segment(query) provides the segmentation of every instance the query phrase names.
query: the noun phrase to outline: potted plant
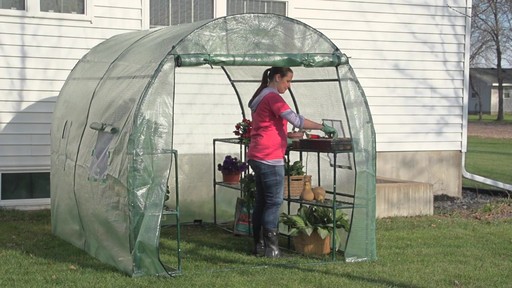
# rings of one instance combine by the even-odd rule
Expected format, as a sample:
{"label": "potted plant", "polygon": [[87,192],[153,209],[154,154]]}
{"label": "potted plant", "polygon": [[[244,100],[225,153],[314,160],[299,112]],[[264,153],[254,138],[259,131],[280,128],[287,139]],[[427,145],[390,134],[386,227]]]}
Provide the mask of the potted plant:
{"label": "potted plant", "polygon": [[248,173],[244,175],[245,176],[241,179],[240,183],[242,187],[241,190],[242,194],[242,198],[251,210],[254,204],[255,200],[256,186],[255,178],[253,173]]}
{"label": "potted plant", "polygon": [[287,162],[285,165],[285,175],[288,176],[300,176],[305,174],[304,170],[304,167],[301,161],[297,160],[292,163],[292,165],[291,165]]}
{"label": "potted plant", "polygon": [[233,132],[239,139],[242,144],[247,145],[250,143],[250,136],[252,128],[252,124],[251,120],[244,118],[243,118],[241,122],[239,122],[235,125],[235,129]]}
{"label": "potted plant", "polygon": [[223,178],[223,182],[231,184],[239,183],[241,173],[248,169],[248,164],[245,162],[240,160],[236,157],[232,157],[231,155],[226,155],[222,163],[217,164],[218,170],[222,172]]}
{"label": "potted plant", "polygon": [[284,194],[284,198],[288,198],[288,195],[290,195],[290,198],[296,198],[300,196],[304,187],[305,176],[304,167],[301,161],[297,160],[292,163],[291,165],[287,162],[285,165]]}
{"label": "potted plant", "polygon": [[308,206],[301,206],[298,210],[296,215],[289,215],[283,212],[280,216],[280,222],[289,227],[289,235],[294,237],[294,246],[297,251],[307,255],[313,254],[316,255],[328,254],[330,250],[331,237],[335,234],[336,241],[334,249],[338,250],[342,245],[340,229],[348,231],[349,227],[347,216],[341,209],[336,209],[336,220],[333,216],[333,209],[329,207],[325,207],[310,205]]}

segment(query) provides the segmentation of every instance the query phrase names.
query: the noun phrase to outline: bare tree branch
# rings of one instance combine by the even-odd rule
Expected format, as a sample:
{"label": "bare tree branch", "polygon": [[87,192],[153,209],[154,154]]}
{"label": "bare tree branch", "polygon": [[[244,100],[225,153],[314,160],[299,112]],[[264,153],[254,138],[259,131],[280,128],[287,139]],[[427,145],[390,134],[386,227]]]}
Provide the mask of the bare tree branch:
{"label": "bare tree branch", "polygon": [[484,64],[485,66],[496,67],[498,84],[498,111],[497,120],[504,120],[503,101],[503,79],[502,62],[512,64],[512,0],[473,0],[472,15],[471,49],[470,62],[472,67],[480,66],[480,64]]}

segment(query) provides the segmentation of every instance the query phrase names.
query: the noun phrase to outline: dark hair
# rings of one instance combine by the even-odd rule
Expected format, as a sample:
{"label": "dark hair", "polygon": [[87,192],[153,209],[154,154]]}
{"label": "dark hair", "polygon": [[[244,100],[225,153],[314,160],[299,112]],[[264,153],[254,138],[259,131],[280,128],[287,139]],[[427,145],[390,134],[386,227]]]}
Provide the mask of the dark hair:
{"label": "dark hair", "polygon": [[249,102],[249,106],[251,104],[256,97],[260,94],[263,89],[267,87],[269,82],[277,75],[279,75],[282,77],[286,77],[289,73],[293,73],[292,69],[288,67],[273,67],[266,69],[263,73],[261,83],[260,85],[253,95]]}

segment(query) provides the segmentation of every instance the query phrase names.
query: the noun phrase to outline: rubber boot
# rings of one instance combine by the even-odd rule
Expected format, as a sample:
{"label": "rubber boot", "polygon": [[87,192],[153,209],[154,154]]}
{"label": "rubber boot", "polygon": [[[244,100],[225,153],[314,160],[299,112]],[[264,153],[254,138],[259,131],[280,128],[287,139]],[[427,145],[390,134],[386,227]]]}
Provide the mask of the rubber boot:
{"label": "rubber boot", "polygon": [[254,229],[253,232],[254,245],[253,249],[252,254],[258,257],[262,257],[265,256],[265,250],[264,241],[262,236],[263,236],[261,232],[261,228],[259,229]]}
{"label": "rubber boot", "polygon": [[278,234],[276,229],[268,229],[264,228],[263,230],[264,236],[263,234],[265,253],[265,257],[276,258],[277,258],[281,256],[278,244]]}

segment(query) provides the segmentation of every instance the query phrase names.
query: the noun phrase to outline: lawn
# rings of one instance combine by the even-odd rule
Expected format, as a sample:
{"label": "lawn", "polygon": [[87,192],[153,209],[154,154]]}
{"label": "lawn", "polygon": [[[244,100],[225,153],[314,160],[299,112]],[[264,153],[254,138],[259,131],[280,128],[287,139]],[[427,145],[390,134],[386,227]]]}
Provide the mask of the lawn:
{"label": "lawn", "polygon": [[503,182],[512,184],[512,139],[492,139],[476,137],[468,137],[468,151],[466,154],[466,168],[468,172],[476,174]]}
{"label": "lawn", "polygon": [[[491,123],[496,121],[497,115],[485,114],[484,115],[483,113],[481,122]],[[504,121],[502,122],[512,124],[512,113],[505,113],[504,116]],[[481,120],[478,120],[478,115],[474,114],[470,114],[472,115],[468,115],[468,121],[471,122],[476,121],[474,122],[479,121]]]}
{"label": "lawn", "polygon": [[[376,220],[377,260],[370,262],[348,263],[341,261],[331,262],[316,258],[306,258],[290,253],[282,259],[256,258],[247,254],[251,240],[247,237],[235,236],[211,224],[182,226],[182,275],[173,278],[151,277],[132,278],[90,256],[85,252],[51,234],[50,211],[22,211],[0,210],[0,255],[4,260],[0,265],[0,287],[497,287],[511,287],[512,279],[512,217],[485,217],[504,206],[511,207],[512,201],[508,200],[498,205],[487,205],[475,215],[459,214],[416,217],[399,217]],[[490,176],[512,184],[512,158],[511,141],[505,141],[470,137],[468,141],[467,166],[474,174]],[[177,264],[175,233],[175,227],[163,227],[161,231],[160,255],[163,263],[173,266]]]}
{"label": "lawn", "polygon": [[[512,139],[508,138],[504,139],[494,138],[485,138],[473,136],[468,137],[466,160],[466,170],[471,173],[509,184],[512,184]],[[463,187],[482,189],[498,189],[496,188],[467,179],[463,179]],[[509,126],[512,132],[512,114],[506,114],[503,123],[497,125],[505,125]],[[495,115],[483,115],[482,122],[489,123],[495,122]],[[478,115],[469,115],[469,122],[478,122]],[[491,125],[488,129],[492,129]]]}
{"label": "lawn", "polygon": [[[377,260],[372,262],[346,263],[341,261],[331,262],[292,256],[277,260],[251,257],[247,252],[250,238],[235,236],[210,224],[184,226],[182,232],[183,274],[174,278],[150,277],[132,278],[99,261],[77,248],[50,234],[50,211],[12,211],[0,210],[0,255],[4,260],[0,266],[0,287],[311,287],[508,287],[512,280],[511,219],[481,220],[460,217],[456,215],[381,219],[377,221]],[[163,228],[161,238],[161,256],[163,263],[172,264],[175,260],[175,243],[172,239],[174,232],[173,228]]]}

